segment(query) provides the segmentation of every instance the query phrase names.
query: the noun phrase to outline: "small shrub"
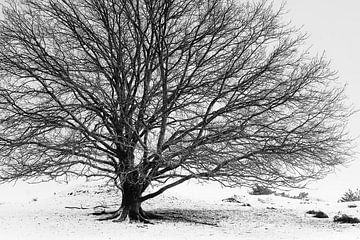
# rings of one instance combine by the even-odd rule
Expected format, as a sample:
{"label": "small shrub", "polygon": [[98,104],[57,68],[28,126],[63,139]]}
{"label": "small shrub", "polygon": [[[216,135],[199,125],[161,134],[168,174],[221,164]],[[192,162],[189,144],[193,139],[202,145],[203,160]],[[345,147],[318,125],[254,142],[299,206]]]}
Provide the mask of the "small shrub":
{"label": "small shrub", "polygon": [[282,193],[275,193],[276,196],[278,196],[294,199],[303,199],[307,198],[309,194],[306,192],[302,192],[297,195],[294,196],[284,192],[280,192]]}
{"label": "small shrub", "polygon": [[232,197],[221,200],[225,202],[235,203],[239,203],[242,205],[240,206],[249,207],[252,206],[248,203],[245,203],[237,199],[239,198],[235,195]]}
{"label": "small shrub", "polygon": [[340,199],[339,201],[342,202],[359,201],[360,201],[360,190],[358,189],[357,189],[354,191],[353,192],[350,188],[348,191],[344,193],[344,194]]}
{"label": "small shrub", "polygon": [[317,211],[313,217],[318,218],[329,218],[327,214],[321,211],[318,211],[318,213]]}
{"label": "small shrub", "polygon": [[242,203],[241,206],[247,207],[251,207],[252,206],[248,203]]}
{"label": "small shrub", "polygon": [[310,210],[305,213],[313,215],[313,217],[318,218],[329,218],[327,214],[321,211]]}
{"label": "small shrub", "polygon": [[355,217],[351,217],[345,214],[341,215],[343,216],[335,216],[334,218],[334,222],[343,223],[360,223],[360,220],[359,219]]}
{"label": "small shrub", "polygon": [[296,198],[299,199],[303,199],[308,198],[309,194],[310,193],[304,192],[300,192]]}
{"label": "small shrub", "polygon": [[282,193],[275,193],[276,196],[279,196],[288,198],[292,197],[290,195],[284,192],[280,192]]}
{"label": "small shrub", "polygon": [[242,202],[238,200],[234,197],[230,197],[230,198],[223,199],[222,201],[227,202],[231,202],[240,203]]}
{"label": "small shrub", "polygon": [[272,210],[276,210],[278,208],[272,207],[267,207],[266,209]]}
{"label": "small shrub", "polygon": [[274,193],[275,191],[272,190],[265,186],[260,186],[262,185],[255,184],[255,185],[249,193],[251,195],[269,195]]}

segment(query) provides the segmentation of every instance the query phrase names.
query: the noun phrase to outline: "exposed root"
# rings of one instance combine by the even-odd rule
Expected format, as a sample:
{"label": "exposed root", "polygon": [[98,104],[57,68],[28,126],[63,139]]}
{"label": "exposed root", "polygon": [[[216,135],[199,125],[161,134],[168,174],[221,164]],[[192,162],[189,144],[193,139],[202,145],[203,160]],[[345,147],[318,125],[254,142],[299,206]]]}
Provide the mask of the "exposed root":
{"label": "exposed root", "polygon": [[133,214],[135,215],[129,215],[130,219],[130,222],[141,222],[147,224],[153,224],[153,223],[140,214],[135,214],[137,215]]}
{"label": "exposed root", "polygon": [[[113,222],[121,222],[125,221],[127,217],[129,214],[129,208],[123,207],[124,208],[120,208],[116,214],[114,214],[114,216],[110,219],[114,219]],[[109,219],[104,219],[107,220],[111,220]]]}
{"label": "exposed root", "polygon": [[95,212],[91,214],[97,216],[104,215],[109,215],[106,217],[97,219],[98,221],[102,221],[111,220],[119,218],[119,216],[123,213],[122,208],[120,208],[114,211],[107,211],[103,210],[100,212]]}
{"label": "exposed root", "polygon": [[[182,210],[168,210],[158,211],[154,212],[144,211],[141,207],[136,209],[128,207],[121,207],[115,211],[107,212],[103,210],[102,212],[92,213],[94,215],[109,215],[105,217],[97,219],[100,221],[104,221],[111,220],[114,222],[123,222],[128,219],[131,223],[138,222],[148,224],[154,224],[149,220],[160,220],[180,222],[186,222],[205,225],[214,226],[218,226],[218,222],[219,220],[217,216],[210,217],[205,215],[200,214],[196,211]],[[204,217],[209,217],[208,221],[204,221]]]}
{"label": "exposed root", "polygon": [[148,220],[151,219],[157,219],[158,216],[154,214],[150,214],[146,213],[141,209],[138,211],[132,211],[127,207],[122,207],[118,209],[118,210],[110,212],[103,211],[101,212],[92,213],[92,215],[110,215],[108,216],[103,218],[99,218],[98,221],[102,221],[113,220],[113,222],[122,222],[129,218],[130,222],[141,222],[147,224],[151,224],[153,223]]}

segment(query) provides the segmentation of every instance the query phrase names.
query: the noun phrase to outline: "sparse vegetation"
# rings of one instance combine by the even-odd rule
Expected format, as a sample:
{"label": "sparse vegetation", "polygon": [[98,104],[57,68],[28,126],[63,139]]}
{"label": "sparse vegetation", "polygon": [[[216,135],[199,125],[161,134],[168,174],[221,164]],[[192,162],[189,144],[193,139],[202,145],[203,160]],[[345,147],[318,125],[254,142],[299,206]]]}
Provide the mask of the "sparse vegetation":
{"label": "sparse vegetation", "polygon": [[237,199],[235,195],[234,197],[230,197],[222,200],[224,202],[230,202],[239,203],[243,203]]}
{"label": "sparse vegetation", "polygon": [[356,201],[360,201],[360,191],[358,188],[354,191],[350,189],[346,192],[343,195],[339,200],[339,202],[345,202]]}
{"label": "sparse vegetation", "polygon": [[285,192],[280,192],[282,193],[275,193],[275,195],[289,198],[296,199],[304,199],[308,198],[309,193],[305,192],[301,192],[297,195],[293,196],[295,195],[291,195]]}
{"label": "sparse vegetation", "polygon": [[231,197],[221,200],[224,202],[237,203],[241,204],[240,206],[248,207],[252,206],[248,203],[243,202],[235,195],[232,197]]}
{"label": "sparse vegetation", "polygon": [[345,214],[340,215],[342,216],[335,216],[334,218],[334,222],[343,223],[360,223],[360,220],[358,218],[349,216]]}
{"label": "sparse vegetation", "polygon": [[265,186],[259,185],[260,184],[255,184],[255,185],[249,193],[251,195],[269,195],[274,193],[276,192],[272,190]]}

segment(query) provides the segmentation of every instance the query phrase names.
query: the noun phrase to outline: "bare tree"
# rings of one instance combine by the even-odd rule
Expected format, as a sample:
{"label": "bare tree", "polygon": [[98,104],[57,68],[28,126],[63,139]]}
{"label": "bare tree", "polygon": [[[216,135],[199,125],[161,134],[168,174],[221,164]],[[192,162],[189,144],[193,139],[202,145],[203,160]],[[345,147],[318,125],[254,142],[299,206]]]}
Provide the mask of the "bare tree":
{"label": "bare tree", "polygon": [[[300,186],[305,180],[321,178],[335,166],[347,160],[350,140],[343,129],[351,110],[344,107],[343,88],[336,85],[335,75],[323,57],[311,57],[304,47],[306,36],[281,21],[282,9],[275,11],[266,1],[242,4],[227,0],[25,0],[11,3],[4,8],[4,19],[0,24],[0,130],[0,181],[5,182],[20,179],[51,179],[71,176],[106,177],[122,190],[122,203],[113,218],[145,221],[154,216],[142,211],[141,203],[162,193],[166,190],[190,179],[218,181],[227,186],[244,186],[256,183],[272,186]],[[144,192],[152,182],[160,184],[156,190]]]}

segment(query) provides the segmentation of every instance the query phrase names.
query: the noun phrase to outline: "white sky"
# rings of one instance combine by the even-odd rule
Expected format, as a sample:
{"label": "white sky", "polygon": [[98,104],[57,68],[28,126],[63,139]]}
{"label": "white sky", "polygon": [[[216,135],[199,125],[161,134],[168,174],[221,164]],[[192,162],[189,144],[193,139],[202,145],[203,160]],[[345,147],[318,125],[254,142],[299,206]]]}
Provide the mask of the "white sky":
{"label": "white sky", "polygon": [[[349,98],[349,102],[353,104],[356,109],[360,109],[360,8],[360,0],[287,0],[285,8],[288,12],[285,16],[285,20],[291,20],[294,26],[302,26],[302,30],[310,35],[307,42],[315,52],[322,53],[324,50],[326,55],[332,62],[332,67],[338,71],[339,81],[348,85],[346,91]],[[342,168],[319,183],[311,185],[313,187],[319,187],[321,193],[331,197],[336,198],[350,187],[353,188],[360,187],[360,161],[355,161],[346,169]],[[353,136],[360,136],[360,113],[353,116],[350,122],[350,131]],[[279,5],[285,1],[279,0],[273,0],[274,5]],[[360,146],[357,148],[360,153]],[[0,0],[0,3],[5,1]]]}
{"label": "white sky", "polygon": [[[285,15],[295,26],[302,27],[302,30],[310,35],[307,42],[311,46],[313,50],[319,53],[325,52],[326,57],[331,60],[332,66],[338,72],[339,82],[347,84],[346,93],[350,102],[356,109],[360,109],[360,12],[360,0],[286,0],[285,9],[289,12]],[[360,161],[357,160],[359,154],[352,163],[346,169],[341,168],[334,174],[332,174],[317,184],[311,185],[318,187],[320,192],[333,198],[339,198],[339,194],[341,194],[349,188],[360,188]],[[352,136],[360,136],[360,113],[357,113],[350,119],[349,130]],[[278,0],[274,0],[275,5],[279,4],[284,1]],[[360,146],[355,150],[360,152]],[[356,141],[358,145],[360,141]]]}

